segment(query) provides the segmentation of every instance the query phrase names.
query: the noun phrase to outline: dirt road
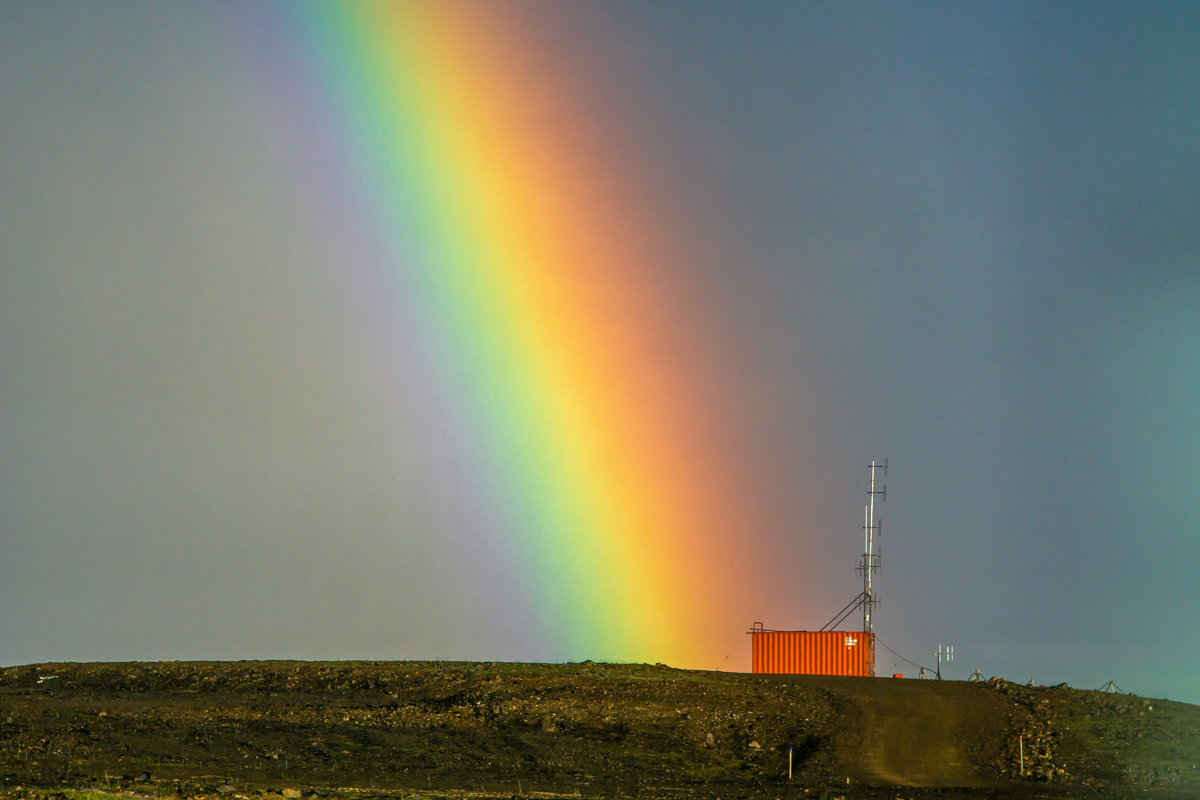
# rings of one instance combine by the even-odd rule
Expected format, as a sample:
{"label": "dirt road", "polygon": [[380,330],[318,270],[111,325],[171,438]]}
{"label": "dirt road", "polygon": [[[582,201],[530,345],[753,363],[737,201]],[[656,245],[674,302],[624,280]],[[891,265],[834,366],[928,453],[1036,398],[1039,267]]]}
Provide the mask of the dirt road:
{"label": "dirt road", "polygon": [[846,725],[838,750],[854,756],[841,761],[846,773],[860,779],[900,786],[949,787],[988,786],[996,784],[995,775],[983,772],[983,764],[993,763],[1000,756],[1009,713],[1004,699],[985,687],[962,683],[885,679],[817,678],[805,679],[832,692],[846,705],[842,710]]}

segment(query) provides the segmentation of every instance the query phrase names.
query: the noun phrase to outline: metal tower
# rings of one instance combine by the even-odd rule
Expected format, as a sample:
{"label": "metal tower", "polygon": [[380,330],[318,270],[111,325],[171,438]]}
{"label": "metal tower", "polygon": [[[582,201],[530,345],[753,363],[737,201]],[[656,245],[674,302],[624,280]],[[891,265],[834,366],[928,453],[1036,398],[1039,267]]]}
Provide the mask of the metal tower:
{"label": "metal tower", "polygon": [[877,472],[882,470],[884,478],[887,474],[887,458],[881,464],[873,460],[869,466],[870,477],[868,493],[868,501],[864,509],[864,551],[857,570],[863,573],[863,590],[820,630],[824,631],[833,630],[853,612],[861,606],[863,617],[863,631],[873,633],[872,610],[880,602],[873,596],[873,575],[881,566],[880,555],[876,550],[876,538],[882,535],[882,518],[876,518],[874,509],[876,496],[880,497],[881,502],[886,500],[886,484],[877,489]]}
{"label": "metal tower", "polygon": [[886,500],[886,484],[882,489],[876,490],[876,472],[882,469],[885,477],[887,473],[887,459],[881,466],[873,460],[869,468],[870,482],[868,493],[868,502],[865,507],[864,538],[864,553],[858,570],[863,573],[864,586],[861,605],[863,610],[863,631],[873,632],[873,625],[871,616],[872,610],[880,602],[873,597],[873,575],[880,567],[880,555],[875,552],[875,536],[881,536],[882,528],[882,518],[876,519],[874,508],[876,494],[880,496],[882,501]]}

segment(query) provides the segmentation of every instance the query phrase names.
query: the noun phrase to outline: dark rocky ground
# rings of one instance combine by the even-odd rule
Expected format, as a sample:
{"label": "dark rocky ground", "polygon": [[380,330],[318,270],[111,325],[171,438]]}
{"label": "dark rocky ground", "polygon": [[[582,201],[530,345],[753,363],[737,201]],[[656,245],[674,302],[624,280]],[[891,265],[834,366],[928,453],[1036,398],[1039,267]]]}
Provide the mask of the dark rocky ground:
{"label": "dark rocky ground", "polygon": [[[101,800],[101,796],[184,798],[284,797],[507,798],[636,797],[649,798],[927,798],[1200,797],[1200,706],[1061,688],[1029,688],[996,680],[982,683],[752,675],[678,670],[649,665],[312,662],[33,664],[0,670],[0,796],[42,800]],[[1018,736],[1024,736],[1026,774],[1020,775]]]}

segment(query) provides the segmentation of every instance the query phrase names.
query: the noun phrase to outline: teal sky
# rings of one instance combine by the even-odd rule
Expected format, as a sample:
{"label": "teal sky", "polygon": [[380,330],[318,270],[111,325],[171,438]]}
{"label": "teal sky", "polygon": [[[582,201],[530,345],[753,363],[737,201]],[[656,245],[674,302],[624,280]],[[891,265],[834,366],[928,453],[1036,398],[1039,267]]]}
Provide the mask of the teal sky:
{"label": "teal sky", "polygon": [[[564,78],[640,156],[646,185],[685,208],[670,220],[711,219],[681,292],[720,347],[714,371],[737,379],[742,449],[775,530],[759,535],[769,550],[747,556],[790,566],[766,608],[721,591],[774,628],[817,628],[852,596],[868,461],[890,458],[877,632],[886,644],[924,665],[940,642],[953,644],[960,658],[951,671],[1094,688],[1111,679],[1137,694],[1200,702],[1200,589],[1200,105],[1200,7],[1192,3],[659,3],[544,4],[529,34],[558,56]],[[440,530],[435,508],[422,500],[431,470],[449,470],[434,451],[404,448],[394,397],[415,344],[381,336],[367,289],[340,265],[348,205],[307,203],[305,149],[286,134],[269,70],[304,48],[288,31],[247,31],[234,5],[11,3],[0,3],[0,613],[0,661],[280,657],[546,659],[518,595],[496,595],[490,544]],[[881,648],[879,672],[913,671]],[[741,631],[715,631],[722,647],[740,645]],[[414,536],[385,535],[400,520]]]}

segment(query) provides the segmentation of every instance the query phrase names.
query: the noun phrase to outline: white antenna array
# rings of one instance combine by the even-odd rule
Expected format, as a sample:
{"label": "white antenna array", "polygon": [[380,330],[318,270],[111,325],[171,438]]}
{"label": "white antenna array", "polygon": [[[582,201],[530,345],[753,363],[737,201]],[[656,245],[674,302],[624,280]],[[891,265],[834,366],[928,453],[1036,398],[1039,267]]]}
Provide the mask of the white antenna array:
{"label": "white antenna array", "polygon": [[936,652],[937,660],[937,679],[941,681],[941,667],[943,662],[954,662],[954,646],[939,644]]}

